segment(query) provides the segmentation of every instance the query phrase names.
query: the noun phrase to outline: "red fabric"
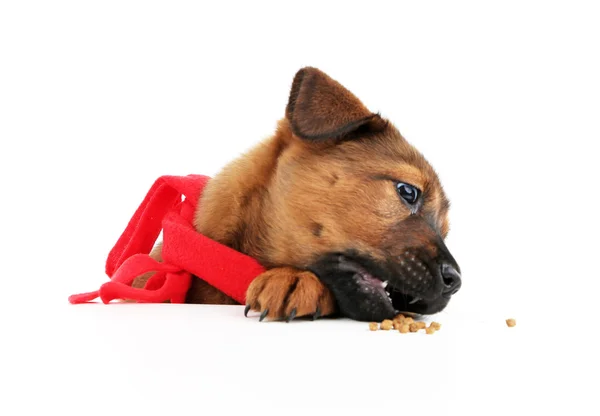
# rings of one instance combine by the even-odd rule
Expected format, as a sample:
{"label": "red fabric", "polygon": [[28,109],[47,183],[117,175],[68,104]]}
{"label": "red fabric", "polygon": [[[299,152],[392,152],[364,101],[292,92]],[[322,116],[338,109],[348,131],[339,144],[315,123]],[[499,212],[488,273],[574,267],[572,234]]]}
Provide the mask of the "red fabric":
{"label": "red fabric", "polygon": [[[194,274],[243,305],[246,291],[252,280],[265,270],[255,259],[210,239],[196,231],[192,224],[198,201],[203,189],[210,178],[202,175],[183,176],[163,176],[156,180],[108,256],[105,270],[111,281],[102,284],[99,290],[70,296],[68,301],[73,304],[88,302],[98,298],[104,303],[117,299],[153,303],[168,301],[183,304]],[[149,255],[162,229],[163,233],[162,263],[152,259]],[[136,277],[151,271],[157,272],[148,280],[143,288],[132,288],[132,283]]]}

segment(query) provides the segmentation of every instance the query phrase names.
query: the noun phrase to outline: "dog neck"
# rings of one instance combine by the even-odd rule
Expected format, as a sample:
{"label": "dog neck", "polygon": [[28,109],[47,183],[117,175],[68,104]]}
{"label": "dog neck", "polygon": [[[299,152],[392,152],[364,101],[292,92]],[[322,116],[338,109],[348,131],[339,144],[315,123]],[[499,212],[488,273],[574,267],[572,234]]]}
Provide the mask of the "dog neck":
{"label": "dog neck", "polygon": [[270,196],[268,192],[269,184],[275,175],[278,158],[289,145],[292,139],[292,133],[288,120],[284,119],[279,122],[275,134],[225,166],[207,185],[200,200],[200,210],[195,213],[194,224],[197,231],[212,239],[250,256],[267,266],[273,264],[267,256],[270,247],[265,246],[272,240],[265,234],[270,233],[269,218],[272,213],[272,205],[269,200]]}

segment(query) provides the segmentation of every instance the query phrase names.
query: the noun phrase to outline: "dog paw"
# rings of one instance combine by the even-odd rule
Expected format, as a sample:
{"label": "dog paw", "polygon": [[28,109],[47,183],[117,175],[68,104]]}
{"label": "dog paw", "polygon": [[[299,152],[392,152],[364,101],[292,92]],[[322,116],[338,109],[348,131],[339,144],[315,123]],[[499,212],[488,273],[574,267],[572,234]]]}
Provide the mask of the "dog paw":
{"label": "dog paw", "polygon": [[247,291],[245,315],[251,310],[260,312],[260,321],[265,319],[278,320],[284,319],[288,322],[297,317],[310,316],[314,319],[324,316],[330,315],[335,312],[335,301],[331,293],[313,273],[288,267],[282,267],[269,270],[263,273],[253,280]]}

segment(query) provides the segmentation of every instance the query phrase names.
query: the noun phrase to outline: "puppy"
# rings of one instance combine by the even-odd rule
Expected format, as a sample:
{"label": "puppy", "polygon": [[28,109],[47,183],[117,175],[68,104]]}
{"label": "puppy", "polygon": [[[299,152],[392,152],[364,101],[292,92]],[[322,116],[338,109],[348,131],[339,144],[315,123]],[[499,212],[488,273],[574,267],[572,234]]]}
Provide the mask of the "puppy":
{"label": "puppy", "polygon": [[[210,181],[204,190],[194,222],[197,231],[212,239],[257,259],[267,270],[253,281],[247,292],[246,315],[250,309],[259,312],[261,321],[266,318],[275,320],[338,315],[361,321],[381,320],[394,317],[400,310],[428,315],[442,311],[461,286],[460,269],[444,242],[449,230],[448,212],[449,203],[435,171],[420,153],[404,139],[391,122],[368,110],[359,99],[337,82],[316,68],[306,67],[297,72],[293,81],[284,119],[280,120],[274,135],[228,165]],[[234,304],[234,300],[195,277],[185,300],[189,303]],[[140,276],[133,285],[141,288],[149,276]],[[160,260],[160,244],[151,255]]]}

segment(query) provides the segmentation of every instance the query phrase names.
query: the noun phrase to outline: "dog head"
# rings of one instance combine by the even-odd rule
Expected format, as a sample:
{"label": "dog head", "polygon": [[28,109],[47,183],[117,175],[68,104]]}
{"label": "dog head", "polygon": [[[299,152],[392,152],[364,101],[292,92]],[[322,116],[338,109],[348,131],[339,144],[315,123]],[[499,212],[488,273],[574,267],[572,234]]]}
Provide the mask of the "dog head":
{"label": "dog head", "polygon": [[294,78],[284,120],[279,125],[279,135],[287,137],[285,150],[280,153],[268,191],[272,209],[269,221],[272,263],[292,265],[312,270],[332,290],[342,314],[356,320],[379,320],[392,317],[399,311],[432,314],[443,310],[461,285],[460,269],[444,242],[449,230],[448,212],[449,203],[436,173],[420,152],[408,143],[392,123],[367,109],[360,100],[336,81],[316,68],[303,68]]}

